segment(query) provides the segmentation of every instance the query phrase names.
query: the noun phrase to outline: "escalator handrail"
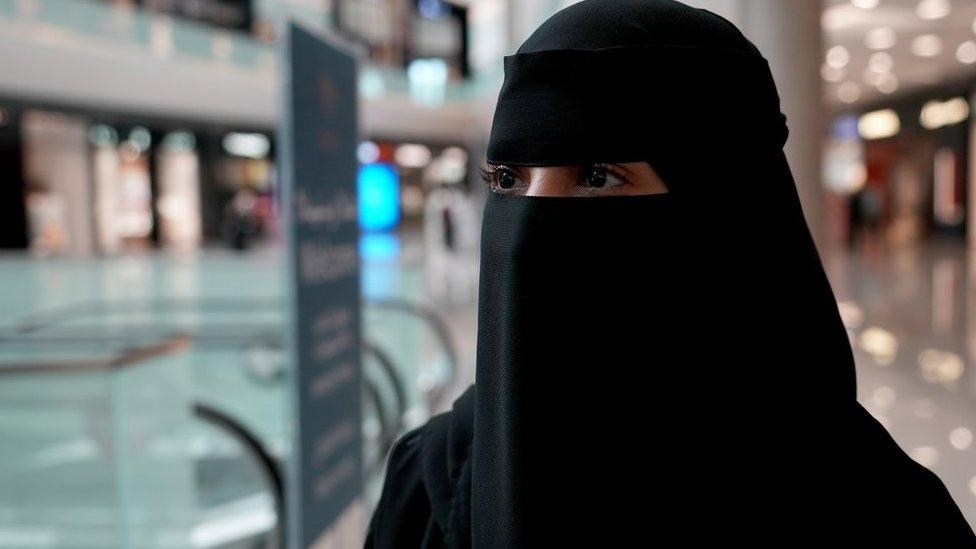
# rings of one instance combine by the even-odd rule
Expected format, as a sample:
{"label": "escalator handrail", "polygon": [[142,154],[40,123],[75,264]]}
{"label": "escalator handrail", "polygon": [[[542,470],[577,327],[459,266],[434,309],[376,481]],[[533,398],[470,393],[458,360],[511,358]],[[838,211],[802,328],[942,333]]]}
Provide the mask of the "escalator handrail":
{"label": "escalator handrail", "polygon": [[192,337],[184,334],[179,334],[168,337],[157,343],[127,349],[118,355],[113,357],[96,359],[62,360],[47,360],[40,362],[0,362],[0,375],[31,374],[67,373],[112,371],[133,366],[147,360],[187,350],[192,344]]}
{"label": "escalator handrail", "polygon": [[[185,298],[128,299],[108,301],[92,301],[60,306],[28,316],[14,326],[12,335],[23,335],[78,318],[122,312],[130,312],[134,309],[148,305],[153,309],[160,309],[169,311],[186,310],[203,310],[227,312],[239,312],[243,310],[276,310],[284,305],[282,298],[269,297],[263,298],[209,298],[203,299]],[[441,344],[447,357],[448,379],[453,380],[458,367],[458,353],[449,327],[438,311],[428,306],[401,298],[390,297],[366,299],[363,303],[381,309],[396,310],[419,318],[431,327]],[[5,338],[0,331],[0,342]]]}
{"label": "escalator handrail", "polygon": [[128,326],[123,330],[100,327],[72,327],[41,335],[23,333],[12,336],[0,336],[0,344],[44,344],[52,346],[85,343],[110,344],[159,339],[162,334],[184,333],[190,336],[194,343],[194,348],[208,347],[212,348],[229,347],[239,348],[242,343],[249,343],[253,346],[259,344],[269,347],[281,348],[283,341],[280,326],[247,324],[233,325],[224,325],[209,325],[198,330],[190,330],[181,326],[144,326],[145,330],[134,329]]}
{"label": "escalator handrail", "polygon": [[264,447],[258,438],[240,422],[229,415],[210,405],[200,402],[193,402],[193,409],[194,416],[232,435],[255,459],[259,465],[265,480],[270,484],[277,518],[276,530],[279,547],[284,549],[286,540],[286,514],[284,487],[284,478],[280,464]]}
{"label": "escalator handrail", "polygon": [[29,333],[72,320],[91,316],[112,314],[120,312],[130,312],[134,309],[145,308],[168,311],[200,310],[206,312],[230,312],[280,310],[284,303],[282,298],[269,296],[262,298],[249,298],[243,299],[238,297],[216,298],[157,298],[143,299],[139,298],[82,302],[57,306],[47,310],[27,315],[14,326],[13,334]]}
{"label": "escalator handrail", "polygon": [[[127,299],[107,301],[94,301],[65,305],[30,315],[15,325],[9,333],[0,332],[0,342],[35,332],[74,319],[90,316],[128,312],[141,307],[167,311],[202,310],[228,312],[277,310],[285,304],[281,298],[269,296],[262,298],[173,298]],[[396,297],[365,299],[364,304],[380,309],[400,311],[420,319],[431,327],[446,355],[448,371],[447,381],[429,394],[429,404],[438,404],[447,388],[455,378],[458,370],[458,352],[450,329],[440,313],[432,307]]]}
{"label": "escalator handrail", "polygon": [[447,358],[448,374],[446,382],[435,390],[431,392],[429,404],[433,407],[439,404],[447,389],[456,377],[459,367],[458,353],[451,330],[442,316],[438,311],[429,306],[399,298],[377,298],[366,301],[367,304],[381,309],[400,311],[418,317],[429,325],[439,340]]}
{"label": "escalator handrail", "polygon": [[372,463],[367,465],[366,474],[371,476],[377,473],[384,462],[384,458],[390,450],[398,435],[397,431],[393,428],[386,418],[387,412],[384,407],[383,401],[375,384],[367,381],[366,386],[367,394],[373,401],[380,419],[381,429],[378,439],[379,451],[377,455],[377,459]]}
{"label": "escalator handrail", "polygon": [[[113,301],[87,302],[59,307],[27,317],[14,329],[11,340],[77,318],[94,315],[130,312],[135,308],[148,307],[170,311],[214,309],[224,311],[259,310],[272,310],[282,306],[284,302],[279,298],[268,297],[247,299],[231,298],[209,298],[205,299],[187,298],[126,299]],[[458,353],[449,326],[440,313],[431,307],[401,298],[390,297],[369,299],[363,302],[368,306],[383,310],[398,311],[420,319],[433,330],[447,358],[448,375],[446,381],[428,393],[428,406],[436,406],[454,378],[458,369]],[[364,340],[364,351],[374,355],[394,387],[398,420],[393,432],[399,431],[406,408],[406,389],[396,372],[396,367],[390,355],[375,345]],[[225,343],[240,343],[242,334],[207,334],[203,332],[193,336],[194,345],[221,345]],[[244,334],[249,341],[262,340],[271,343],[271,330],[266,330],[263,337],[255,338],[256,332]],[[74,334],[69,333],[47,338],[52,342],[68,342]],[[126,338],[131,342],[131,335],[119,334],[119,339]],[[0,333],[0,343],[4,342],[4,337]]]}
{"label": "escalator handrail", "polygon": [[395,412],[393,416],[397,421],[392,427],[392,431],[394,435],[398,433],[402,425],[404,416],[407,410],[407,399],[405,386],[400,378],[395,362],[388,353],[377,345],[369,341],[364,339],[362,343],[362,348],[364,352],[373,356],[377,361],[393,388],[395,400]]}

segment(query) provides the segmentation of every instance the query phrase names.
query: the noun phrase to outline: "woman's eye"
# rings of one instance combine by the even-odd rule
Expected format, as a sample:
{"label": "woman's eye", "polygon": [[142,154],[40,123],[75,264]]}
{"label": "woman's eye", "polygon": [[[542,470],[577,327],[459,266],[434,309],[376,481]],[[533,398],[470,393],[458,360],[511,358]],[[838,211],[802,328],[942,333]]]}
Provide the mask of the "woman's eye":
{"label": "woman's eye", "polygon": [[505,169],[501,169],[497,171],[497,180],[499,188],[506,190],[509,190],[515,187],[517,180],[515,175],[512,171]]}
{"label": "woman's eye", "polygon": [[515,170],[504,166],[497,166],[486,169],[482,167],[482,177],[485,182],[493,191],[500,192],[513,192],[524,186]]}
{"label": "woman's eye", "polygon": [[596,164],[587,168],[583,180],[584,186],[594,189],[609,189],[617,187],[626,183],[625,181],[605,165]]}

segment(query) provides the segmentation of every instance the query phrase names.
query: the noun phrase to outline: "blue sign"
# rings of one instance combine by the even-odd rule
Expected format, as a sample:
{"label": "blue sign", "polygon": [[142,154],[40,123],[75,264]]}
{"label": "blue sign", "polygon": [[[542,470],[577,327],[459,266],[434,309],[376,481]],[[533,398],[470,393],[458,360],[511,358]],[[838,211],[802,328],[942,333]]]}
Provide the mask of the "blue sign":
{"label": "blue sign", "polygon": [[377,163],[371,163],[361,167],[359,175],[359,190],[360,222],[363,229],[369,231],[385,230],[394,228],[399,221],[400,209],[400,201],[399,176],[395,168],[389,164]]}
{"label": "blue sign", "polygon": [[279,130],[282,199],[288,255],[290,315],[289,343],[292,359],[293,448],[288,489],[289,547],[306,548],[321,541],[352,505],[360,501],[363,475],[361,430],[360,295],[360,268],[357,193],[357,68],[354,56],[291,23],[283,42],[281,123]]}

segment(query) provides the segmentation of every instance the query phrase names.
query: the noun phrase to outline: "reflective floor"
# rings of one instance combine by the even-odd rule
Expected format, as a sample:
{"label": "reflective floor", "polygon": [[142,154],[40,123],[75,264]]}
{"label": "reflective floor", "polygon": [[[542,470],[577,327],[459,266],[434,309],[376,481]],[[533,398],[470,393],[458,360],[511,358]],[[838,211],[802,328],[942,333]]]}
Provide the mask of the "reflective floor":
{"label": "reflective floor", "polygon": [[891,250],[864,247],[856,253],[836,253],[827,262],[830,277],[852,339],[857,364],[858,399],[889,431],[908,454],[940,476],[972,525],[976,525],[976,448],[973,444],[976,427],[976,343],[976,263],[967,255],[961,239],[932,240],[922,247]]}
{"label": "reflective floor", "polygon": [[[273,249],[242,254],[215,252],[191,256],[158,254],[93,260],[53,259],[7,256],[0,258],[0,367],[122,360],[134,349],[156,348],[185,333],[195,344],[152,357],[122,375],[105,372],[40,375],[14,367],[0,377],[0,543],[0,547],[101,547],[121,545],[223,547],[269,534],[276,524],[273,502],[266,480],[237,440],[209,424],[193,420],[193,403],[204,403],[231,416],[256,435],[275,459],[286,457],[289,428],[281,370],[283,317],[281,256]],[[967,258],[961,240],[931,241],[916,249],[887,250],[868,248],[830,255],[828,270],[856,351],[859,398],[912,456],[939,474],[972,524],[976,525],[976,374],[970,371],[976,360],[976,265]],[[400,386],[379,383],[363,431],[370,442],[366,458],[381,465],[382,440],[391,428],[402,431],[444,408],[473,380],[476,325],[477,256],[425,255],[417,240],[380,237],[364,242],[363,288],[365,336],[390,355]],[[450,343],[416,310],[381,306],[398,299],[428,309],[445,324]],[[382,373],[374,359],[366,357],[367,375],[374,377]],[[391,424],[384,413],[401,409],[405,419]]]}

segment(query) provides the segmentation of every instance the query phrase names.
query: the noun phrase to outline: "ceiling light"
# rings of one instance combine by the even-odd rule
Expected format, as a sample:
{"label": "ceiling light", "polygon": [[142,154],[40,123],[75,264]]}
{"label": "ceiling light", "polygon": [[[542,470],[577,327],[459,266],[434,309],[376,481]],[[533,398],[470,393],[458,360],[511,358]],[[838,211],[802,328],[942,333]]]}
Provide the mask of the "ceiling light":
{"label": "ceiling light", "polygon": [[836,68],[824,63],[821,67],[821,77],[828,82],[840,82],[844,77],[846,71],[842,68]]}
{"label": "ceiling light", "polygon": [[875,84],[878,90],[883,93],[888,94],[894,93],[898,89],[899,85],[897,77],[891,73],[886,73],[881,76]]}
{"label": "ceiling light", "polygon": [[891,55],[886,52],[880,51],[871,55],[868,65],[871,70],[878,73],[886,73],[892,70],[894,61]]}
{"label": "ceiling light", "polygon": [[846,103],[855,103],[860,97],[860,87],[854,82],[849,81],[839,85],[837,92],[839,98]]}
{"label": "ceiling light", "polygon": [[409,168],[421,168],[429,164],[432,155],[430,149],[424,145],[418,144],[407,143],[398,146],[395,150],[394,157],[397,163],[402,166]]}
{"label": "ceiling light", "polygon": [[896,112],[891,109],[883,109],[866,113],[861,116],[858,122],[858,130],[860,135],[865,139],[878,139],[890,137],[896,135],[900,130],[900,120]]}
{"label": "ceiling light", "polygon": [[961,63],[968,64],[976,63],[976,41],[968,40],[959,45],[956,51],[956,57]]}
{"label": "ceiling light", "polygon": [[129,131],[128,139],[136,148],[140,153],[148,150],[152,143],[152,138],[149,130],[141,126],[136,126]]}
{"label": "ceiling light", "polygon": [[897,36],[894,30],[889,27],[878,27],[867,32],[864,41],[866,46],[871,49],[880,50],[891,48],[896,42]]}
{"label": "ceiling light", "polygon": [[249,133],[233,132],[225,135],[222,141],[223,148],[229,154],[235,156],[257,159],[262,159],[266,157],[270,150],[270,141],[268,137],[259,133]]}
{"label": "ceiling light", "polygon": [[916,15],[923,20],[931,20],[940,19],[948,16],[951,10],[951,6],[948,0],[920,0],[916,7]]}
{"label": "ceiling light", "polygon": [[872,9],[878,6],[880,0],[851,0],[851,4],[858,8],[865,9]]}
{"label": "ceiling light", "polygon": [[369,164],[378,161],[380,154],[380,148],[374,141],[362,141],[357,148],[357,155],[358,161],[362,164]]}
{"label": "ceiling light", "polygon": [[849,17],[844,12],[844,6],[836,5],[823,10],[821,15],[820,22],[822,30],[826,32],[834,32],[840,30],[847,25]]}
{"label": "ceiling light", "polygon": [[966,450],[972,444],[973,438],[973,434],[971,430],[965,427],[956,427],[950,431],[949,436],[950,444],[958,450]]}
{"label": "ceiling light", "polygon": [[935,100],[927,102],[923,107],[921,111],[919,120],[922,126],[928,129],[935,129],[940,127],[959,123],[965,120],[969,114],[969,105],[965,98],[961,97],[956,97],[945,101],[941,101]]}
{"label": "ceiling light", "polygon": [[911,51],[921,57],[933,57],[938,55],[942,50],[942,41],[937,35],[931,34],[923,34],[914,38],[911,44]]}
{"label": "ceiling light", "polygon": [[847,49],[843,46],[838,45],[830,48],[827,52],[826,59],[827,64],[836,68],[841,68],[847,65],[850,59],[850,55]]}

